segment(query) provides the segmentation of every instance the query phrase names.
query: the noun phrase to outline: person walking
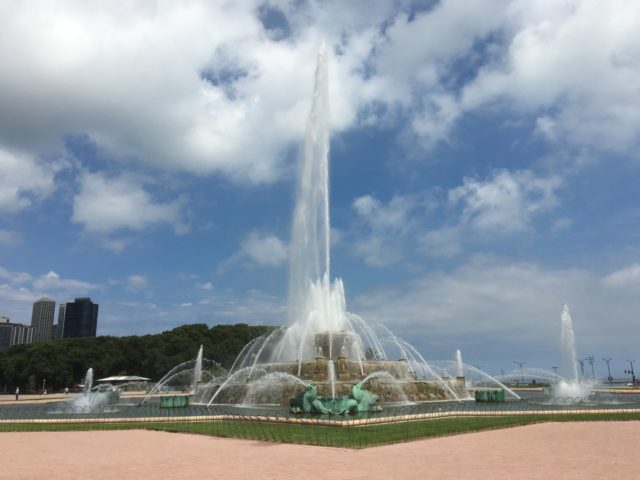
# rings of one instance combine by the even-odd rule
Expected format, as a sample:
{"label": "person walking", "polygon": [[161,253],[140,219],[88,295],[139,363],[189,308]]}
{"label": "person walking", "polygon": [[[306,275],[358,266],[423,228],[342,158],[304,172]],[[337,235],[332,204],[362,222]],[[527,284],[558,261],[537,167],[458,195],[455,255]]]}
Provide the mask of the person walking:
{"label": "person walking", "polygon": [[16,401],[19,400],[19,395],[20,391],[19,387],[16,387],[15,395],[15,399]]}

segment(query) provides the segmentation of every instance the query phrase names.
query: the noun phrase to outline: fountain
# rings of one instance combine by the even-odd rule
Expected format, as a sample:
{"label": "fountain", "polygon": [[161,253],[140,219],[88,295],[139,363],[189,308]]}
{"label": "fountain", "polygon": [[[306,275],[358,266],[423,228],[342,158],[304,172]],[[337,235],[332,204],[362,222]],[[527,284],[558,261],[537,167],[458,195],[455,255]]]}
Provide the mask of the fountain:
{"label": "fountain", "polygon": [[74,408],[78,408],[82,409],[100,407],[111,404],[117,403],[119,399],[119,390],[111,384],[98,385],[97,387],[93,387],[94,370],[89,367],[85,375],[82,395],[76,397],[71,400],[71,404]]}
{"label": "fountain", "polygon": [[[464,378],[445,379],[432,369],[413,346],[398,338],[383,325],[365,321],[346,310],[344,286],[341,279],[330,280],[330,236],[328,179],[329,171],[329,115],[327,54],[323,44],[318,55],[312,104],[306,131],[306,139],[299,169],[297,196],[293,217],[290,246],[288,302],[289,327],[277,329],[247,345],[235,361],[227,378],[211,396],[208,405],[216,403],[271,403],[286,405],[293,396],[292,410],[342,412],[373,408],[373,397],[383,402],[397,402],[435,400],[461,400],[460,390],[464,390]],[[388,375],[371,377],[372,373],[383,371]],[[364,378],[373,394],[364,389]],[[355,405],[347,400],[361,400]]]}
{"label": "fountain", "polygon": [[456,376],[459,377],[463,377],[464,375],[464,368],[462,360],[461,352],[460,350],[456,350]]}
{"label": "fountain", "polygon": [[83,387],[83,392],[85,396],[89,394],[90,393],[93,386],[93,375],[94,373],[92,368],[88,368],[87,373],[86,371]]}
{"label": "fountain", "polygon": [[218,363],[203,357],[203,346],[201,345],[194,360],[190,360],[177,365],[164,375],[149,391],[140,404],[143,405],[153,398],[164,393],[169,392],[184,394],[188,394],[194,403],[202,403],[204,398],[210,398],[211,392],[217,390],[220,384],[218,380],[228,372]]}
{"label": "fountain", "polygon": [[576,345],[571,316],[568,305],[564,304],[561,315],[561,349],[562,359],[560,371],[561,375],[553,388],[553,393],[560,396],[579,397],[584,398],[590,394],[593,388],[593,383],[579,377],[577,365],[578,361],[576,350]]}
{"label": "fountain", "polygon": [[194,367],[193,373],[192,392],[194,393],[197,391],[198,383],[202,381],[202,373],[203,351],[203,345],[201,345],[197,355]]}
{"label": "fountain", "polygon": [[570,397],[583,399],[589,396],[595,386],[593,382],[580,377],[577,366],[578,362],[575,338],[572,319],[568,305],[564,304],[561,312],[560,350],[561,356],[560,373],[540,368],[526,368],[499,376],[501,380],[507,382],[519,380],[522,376],[550,385],[550,394],[555,397]]}

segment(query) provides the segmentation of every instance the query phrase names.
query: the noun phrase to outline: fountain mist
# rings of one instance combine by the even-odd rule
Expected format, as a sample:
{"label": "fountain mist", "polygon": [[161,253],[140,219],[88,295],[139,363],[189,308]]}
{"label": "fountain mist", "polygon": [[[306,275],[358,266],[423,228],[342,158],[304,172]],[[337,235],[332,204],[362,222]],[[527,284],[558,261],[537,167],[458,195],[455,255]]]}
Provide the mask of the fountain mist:
{"label": "fountain mist", "polygon": [[[345,394],[347,386],[377,369],[393,371],[396,378],[413,390],[413,396],[425,399],[438,395],[458,399],[457,395],[443,379],[432,370],[417,351],[391,333],[386,327],[368,322],[347,311],[342,279],[331,280],[330,273],[329,166],[329,149],[330,141],[328,83],[328,54],[323,44],[318,54],[312,102],[306,130],[305,144],[299,167],[296,200],[293,215],[289,256],[288,315],[288,328],[277,330],[247,345],[234,363],[228,379],[210,399],[209,405],[217,399],[224,403],[228,397],[236,396],[231,390],[241,391],[240,384],[245,375],[252,379],[256,369],[269,373],[281,371],[306,380],[314,379],[321,395]],[[439,386],[429,389],[425,382],[434,380]],[[390,360],[390,351],[397,355],[393,358],[401,360]],[[411,382],[424,381],[419,386]]]}
{"label": "fountain mist", "polygon": [[579,378],[577,366],[577,359],[575,339],[571,317],[568,305],[564,304],[561,315],[561,352],[562,356],[561,373],[568,381],[573,381],[578,382]]}

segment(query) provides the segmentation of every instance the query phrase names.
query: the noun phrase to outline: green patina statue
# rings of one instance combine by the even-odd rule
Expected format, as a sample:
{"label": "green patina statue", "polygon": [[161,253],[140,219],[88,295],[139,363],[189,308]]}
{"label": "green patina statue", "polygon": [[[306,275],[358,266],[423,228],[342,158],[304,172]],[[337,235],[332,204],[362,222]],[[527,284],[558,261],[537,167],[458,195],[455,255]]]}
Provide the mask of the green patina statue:
{"label": "green patina statue", "polygon": [[290,409],[292,413],[308,413],[342,415],[352,413],[374,411],[381,411],[380,407],[375,405],[378,399],[378,396],[362,388],[362,382],[353,385],[351,396],[327,397],[318,396],[317,391],[311,384],[307,385],[305,390],[290,400]]}

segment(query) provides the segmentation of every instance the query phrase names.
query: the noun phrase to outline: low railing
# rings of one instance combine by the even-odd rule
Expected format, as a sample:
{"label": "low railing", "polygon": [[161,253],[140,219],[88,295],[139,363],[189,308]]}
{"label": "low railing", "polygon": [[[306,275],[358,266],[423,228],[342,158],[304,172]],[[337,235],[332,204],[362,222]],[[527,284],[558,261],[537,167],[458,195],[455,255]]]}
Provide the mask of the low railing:
{"label": "low railing", "polygon": [[[602,398],[597,402],[588,402],[581,398],[558,397],[539,401],[519,401],[498,403],[444,402],[396,406],[385,406],[381,412],[365,412],[350,416],[327,415],[296,415],[281,407],[263,408],[191,405],[180,408],[163,408],[157,404],[138,406],[131,404],[100,405],[82,407],[67,403],[44,405],[13,405],[0,407],[0,431],[20,431],[105,429],[144,428],[208,434],[217,436],[318,445],[328,445],[358,448],[366,446],[400,442],[432,435],[438,435],[478,429],[473,418],[502,417],[495,419],[496,426],[522,424],[516,417],[586,414],[612,414],[623,413],[640,414],[640,401],[615,402]],[[308,428],[309,425],[326,428]],[[435,420],[428,423],[420,420]]]}

